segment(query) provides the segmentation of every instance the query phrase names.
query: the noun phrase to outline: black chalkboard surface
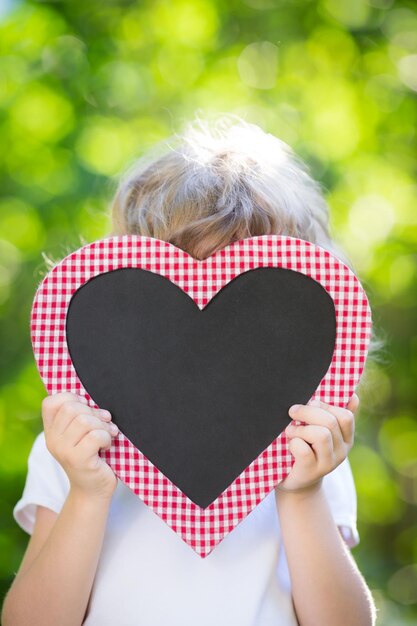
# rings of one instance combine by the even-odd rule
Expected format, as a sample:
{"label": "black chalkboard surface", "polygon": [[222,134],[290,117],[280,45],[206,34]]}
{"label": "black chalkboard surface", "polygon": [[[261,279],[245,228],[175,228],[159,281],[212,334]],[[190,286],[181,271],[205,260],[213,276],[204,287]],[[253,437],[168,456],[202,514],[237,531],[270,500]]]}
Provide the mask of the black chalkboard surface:
{"label": "black chalkboard surface", "polygon": [[284,429],[289,422],[288,408],[295,403],[306,403],[317,388],[331,363],[336,337],[336,318],[333,299],[318,282],[301,273],[278,267],[261,267],[244,272],[232,280],[201,310],[185,292],[165,277],[147,270],[129,267],[103,273],[87,281],[73,295],[67,311],[66,334],[68,349],[79,379],[97,405],[110,410],[121,432],[168,478],[191,500],[202,508],[207,508],[236,478]]}

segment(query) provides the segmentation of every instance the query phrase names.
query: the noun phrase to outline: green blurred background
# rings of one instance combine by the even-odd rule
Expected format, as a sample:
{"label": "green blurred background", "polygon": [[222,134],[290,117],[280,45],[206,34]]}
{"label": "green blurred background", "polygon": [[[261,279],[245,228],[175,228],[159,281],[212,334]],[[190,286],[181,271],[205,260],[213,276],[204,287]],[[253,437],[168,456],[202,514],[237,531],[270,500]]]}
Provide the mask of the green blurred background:
{"label": "green blurred background", "polygon": [[333,235],[343,245],[370,297],[376,329],[386,342],[377,359],[369,360],[360,388],[361,406],[357,421],[355,444],[349,455],[358,491],[358,525],[361,541],[353,553],[374,595],[379,615],[378,624],[392,626],[417,623],[417,422],[415,414],[417,387],[416,245],[417,239],[416,164],[417,16],[415,3],[372,0],[273,1],[179,0],[149,2],[76,0],[69,2],[1,2],[0,7],[0,100],[1,112],[0,299],[1,323],[0,466],[1,483],[0,574],[3,597],[22,558],[28,537],[12,519],[12,509],[22,492],[31,444],[42,427],[40,407],[45,391],[35,365],[30,342],[29,321],[33,295],[46,270],[43,254],[58,260],[81,245],[110,233],[109,204],[120,172],[156,142],[175,132],[198,111],[201,116],[231,111],[279,136],[307,161],[314,176],[323,183],[331,210]]}

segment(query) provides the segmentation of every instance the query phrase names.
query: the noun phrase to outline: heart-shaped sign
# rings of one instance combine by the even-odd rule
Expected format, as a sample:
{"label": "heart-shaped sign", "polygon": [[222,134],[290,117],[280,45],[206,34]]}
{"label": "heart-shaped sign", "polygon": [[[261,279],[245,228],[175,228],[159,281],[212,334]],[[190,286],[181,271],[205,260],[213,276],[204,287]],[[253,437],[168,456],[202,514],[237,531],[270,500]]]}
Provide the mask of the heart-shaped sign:
{"label": "heart-shaped sign", "polygon": [[127,268],[99,275],[82,286],[72,298],[67,315],[66,336],[72,363],[85,389],[98,405],[108,408],[121,431],[168,478],[197,505],[206,509],[283,430],[289,422],[288,409],[295,402],[309,400],[329,367],[333,354],[336,329],[334,302],[321,285],[305,275],[287,269],[266,267],[248,271],[233,279],[201,310],[187,294],[163,276],[141,269]]}
{"label": "heart-shaped sign", "polygon": [[108,408],[120,430],[109,451],[100,451],[117,475],[203,558],[288,474],[294,461],[283,430],[290,421],[288,410],[293,403],[305,403],[313,397],[345,407],[363,371],[371,332],[371,313],[365,292],[351,270],[323,248],[299,239],[272,234],[239,240],[201,262],[168,242],[148,237],[128,235],[98,240],[70,254],[49,272],[37,290],[31,314],[31,338],[37,366],[49,394],[68,390],[86,397],[90,405]]}

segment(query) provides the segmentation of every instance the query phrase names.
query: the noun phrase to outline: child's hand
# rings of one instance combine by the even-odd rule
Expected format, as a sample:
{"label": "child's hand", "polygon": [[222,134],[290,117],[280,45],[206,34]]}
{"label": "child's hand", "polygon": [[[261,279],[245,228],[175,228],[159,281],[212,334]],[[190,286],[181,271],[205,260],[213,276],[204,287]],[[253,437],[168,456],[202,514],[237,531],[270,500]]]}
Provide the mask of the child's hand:
{"label": "child's hand", "polygon": [[307,422],[307,425],[289,425],[285,430],[285,434],[290,441],[289,448],[295,459],[294,465],[287,477],[276,486],[277,490],[303,492],[319,488],[323,476],[329,473],[339,465],[346,457],[353,444],[355,426],[354,415],[359,405],[359,397],[354,393],[346,408],[335,407],[319,401],[314,401],[308,405],[299,405],[298,411],[291,407],[288,414],[293,418],[300,421]]}
{"label": "child's hand", "polygon": [[109,412],[89,407],[85,399],[72,393],[59,393],[45,397],[42,402],[42,415],[47,448],[64,469],[70,481],[71,489],[89,496],[111,497],[117,485],[117,477],[109,465],[98,455],[99,449],[109,449],[113,438],[118,432],[117,426],[111,423],[111,416]]}

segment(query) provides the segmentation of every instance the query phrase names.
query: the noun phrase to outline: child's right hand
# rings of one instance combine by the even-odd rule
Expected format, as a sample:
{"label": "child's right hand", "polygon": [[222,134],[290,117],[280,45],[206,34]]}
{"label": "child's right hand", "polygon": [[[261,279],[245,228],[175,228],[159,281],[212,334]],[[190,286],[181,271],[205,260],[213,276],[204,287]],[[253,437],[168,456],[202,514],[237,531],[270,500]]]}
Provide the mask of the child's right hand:
{"label": "child's right hand", "polygon": [[44,427],[46,445],[49,451],[61,465],[68,476],[72,490],[90,496],[111,498],[117,484],[117,477],[105,460],[100,457],[98,453],[100,449],[108,449],[112,442],[112,438],[118,434],[117,426],[111,423],[111,416],[109,412],[89,407],[85,399],[72,393],[66,392],[47,396],[42,402],[42,416]]}

